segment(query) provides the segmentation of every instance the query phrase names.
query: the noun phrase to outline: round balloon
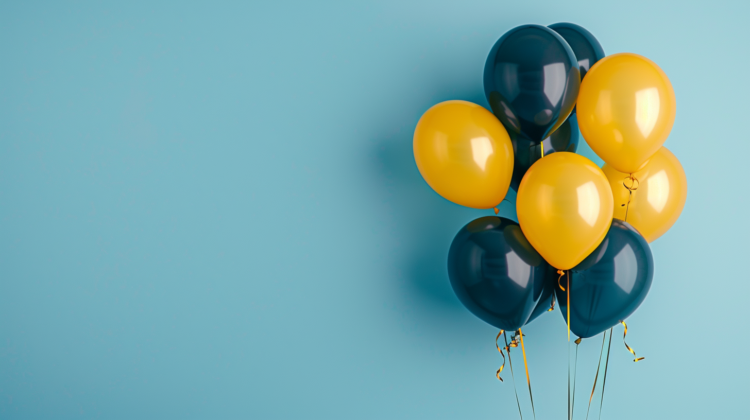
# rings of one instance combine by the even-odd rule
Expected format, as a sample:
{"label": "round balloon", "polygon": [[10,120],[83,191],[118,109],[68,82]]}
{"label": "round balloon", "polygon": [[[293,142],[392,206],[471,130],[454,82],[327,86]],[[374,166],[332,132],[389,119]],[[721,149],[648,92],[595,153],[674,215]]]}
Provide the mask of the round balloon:
{"label": "round balloon", "polygon": [[448,101],[433,106],[419,120],[414,134],[413,149],[416,163],[420,172],[429,185],[444,198],[464,206],[481,209],[493,208],[503,200],[508,190],[513,170],[513,158],[512,145],[507,132],[495,117],[483,107],[466,101]]}
{"label": "round balloon", "polygon": [[577,106],[579,127],[584,138],[595,153],[615,169],[628,174],[637,172],[662,145],[671,131],[675,117],[675,96],[671,83],[665,74],[657,65],[647,58],[632,53],[622,53],[609,56],[601,60],[591,68],[582,84]]}
{"label": "round balloon", "polygon": [[517,196],[517,214],[520,225],[526,237],[536,250],[555,268],[565,270],[572,268],[582,261],[601,243],[609,228],[613,213],[613,201],[612,192],[608,181],[601,169],[587,158],[570,152],[557,152],[539,160],[530,168],[520,185]]}
{"label": "round balloon", "polygon": [[513,145],[514,155],[514,166],[510,187],[517,191],[523,177],[531,166],[544,155],[560,151],[575,152],[578,146],[580,138],[580,134],[575,113],[572,113],[560,127],[540,143],[534,142],[520,135],[511,135],[511,141]]}
{"label": "round balloon", "polygon": [[541,300],[545,298],[550,301],[554,286],[555,272],[534,249],[524,236],[518,224],[508,219],[489,216],[474,220],[459,231],[451,245],[448,257],[448,271],[451,284],[460,301],[476,316],[497,328],[512,331],[519,329],[527,322]]}
{"label": "round balloon", "polygon": [[[685,205],[687,194],[687,180],[683,169],[677,158],[663,146],[659,151],[650,158],[645,168],[632,174],[637,181],[630,181],[629,175],[618,171],[609,165],[604,166],[603,171],[610,183],[615,203],[614,217],[621,220],[627,220],[649,243],[654,241],[670,229],[680,215]],[[630,194],[625,185],[637,189],[633,191],[629,206],[628,201]]]}
{"label": "round balloon", "polygon": [[508,130],[526,137],[534,142],[540,142],[556,130],[567,118],[575,105],[580,83],[580,74],[576,58],[567,42],[558,34],[549,28],[538,25],[523,25],[510,30],[498,40],[489,53],[484,70],[484,90],[493,112]]}
{"label": "round balloon", "polygon": [[562,22],[549,25],[549,28],[561,35],[570,46],[578,62],[582,80],[584,79],[587,72],[596,62],[604,58],[605,54],[601,45],[595,37],[586,29],[578,25],[571,23]]}
{"label": "round balloon", "polygon": [[[589,338],[612,327],[632,314],[642,303],[651,287],[654,271],[653,257],[647,242],[632,226],[625,222],[615,219],[601,245],[587,258],[570,272],[570,330],[580,338]],[[557,287],[555,291],[563,317],[567,321],[567,292]],[[565,276],[561,281],[564,286],[567,282]]]}

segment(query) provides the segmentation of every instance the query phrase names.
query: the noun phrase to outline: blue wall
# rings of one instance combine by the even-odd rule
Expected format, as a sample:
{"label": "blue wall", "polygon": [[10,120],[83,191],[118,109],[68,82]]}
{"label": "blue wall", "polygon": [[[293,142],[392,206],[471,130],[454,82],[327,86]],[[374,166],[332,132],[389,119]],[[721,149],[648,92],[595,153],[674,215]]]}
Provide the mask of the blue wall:
{"label": "blue wall", "polygon": [[[484,104],[481,73],[488,49],[503,32],[522,23],[576,22],[592,30],[609,54],[628,50],[654,59],[671,78],[679,102],[676,123],[666,144],[683,162],[689,181],[688,205],[673,230],[653,244],[657,275],[649,297],[630,321],[629,343],[647,360],[634,365],[617,334],[613,342],[603,419],[730,419],[747,417],[750,278],[747,266],[748,206],[749,34],[746,28],[747,1],[526,2],[486,1],[254,2],[126,2],[105,6],[92,2],[3,2],[0,6],[0,417],[4,419],[210,419],[248,418],[393,419],[511,419],[517,416],[511,381],[500,384],[493,375],[501,360],[493,345],[495,330],[470,315],[452,294],[445,270],[448,245],[461,225],[486,212],[461,208],[440,198],[421,180],[411,153],[411,135],[419,117],[430,105],[452,98]],[[558,312],[543,316],[524,330],[538,418],[565,418],[567,357],[564,321]],[[581,343],[576,416],[584,416],[601,340],[594,338]],[[516,365],[520,396],[530,419],[528,396]]]}

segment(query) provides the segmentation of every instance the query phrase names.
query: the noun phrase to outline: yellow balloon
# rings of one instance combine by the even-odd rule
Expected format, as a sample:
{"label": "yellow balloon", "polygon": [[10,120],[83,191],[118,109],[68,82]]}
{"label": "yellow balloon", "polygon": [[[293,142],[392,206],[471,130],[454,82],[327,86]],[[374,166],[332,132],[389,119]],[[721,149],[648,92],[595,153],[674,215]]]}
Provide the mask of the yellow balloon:
{"label": "yellow balloon", "polygon": [[461,205],[479,209],[486,209],[495,207],[503,200],[509,187],[513,169],[513,148],[507,131],[491,112],[476,104],[464,101],[454,100],[440,103],[429,109],[419,120],[414,134],[413,147],[415,159],[420,172],[429,185],[438,193],[447,199]]}
{"label": "yellow balloon", "polygon": [[601,169],[587,158],[570,152],[558,152],[544,157],[533,164],[522,179],[517,196],[517,214],[519,223],[524,234],[533,247],[555,268],[565,270],[573,268],[587,257],[602,241],[606,235],[612,222],[613,210],[613,199],[609,183]]}
{"label": "yellow balloon", "polygon": [[580,88],[577,104],[577,113],[579,128],[585,140],[597,155],[620,172],[633,173],[640,169],[654,153],[658,151],[671,131],[675,117],[675,95],[671,84],[665,73],[654,63],[645,57],[630,53],[622,53],[609,56],[596,63],[587,73]]}
{"label": "yellow balloon", "polygon": [[[615,206],[614,217],[626,221],[639,231],[644,238],[650,243],[660,237],[675,223],[682,211],[686,201],[687,191],[687,180],[683,169],[677,158],[663,146],[656,154],[652,156],[645,168],[633,174],[637,181],[631,181],[628,175],[618,171],[606,164],[603,170],[609,181],[613,193]],[[625,186],[636,187],[628,206],[629,191]]]}

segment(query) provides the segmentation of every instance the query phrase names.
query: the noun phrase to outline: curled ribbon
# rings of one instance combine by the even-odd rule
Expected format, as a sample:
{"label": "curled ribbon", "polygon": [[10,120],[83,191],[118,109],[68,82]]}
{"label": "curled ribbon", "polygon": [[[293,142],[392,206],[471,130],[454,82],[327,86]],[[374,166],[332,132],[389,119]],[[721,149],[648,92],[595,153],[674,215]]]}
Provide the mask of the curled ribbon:
{"label": "curled ribbon", "polygon": [[[639,186],[639,182],[637,178],[634,177],[632,173],[623,180],[623,186],[627,189],[629,193],[628,200],[627,204],[623,204],[622,206],[626,206],[625,221],[627,221],[627,217],[629,208],[629,205],[631,201],[633,192],[637,190]],[[625,183],[630,180],[630,187]]]}
{"label": "curled ribbon", "polygon": [[502,348],[499,345],[498,341],[500,337],[505,331],[501,329],[496,338],[496,348],[503,358],[503,362],[500,368],[497,370],[496,375],[497,379],[503,382],[503,380],[500,375],[503,370],[505,366],[506,360],[505,355]]}
{"label": "curled ribbon", "polygon": [[511,342],[508,344],[506,339],[506,347],[500,347],[498,341],[501,335],[505,334],[505,330],[500,330],[496,338],[496,348],[503,358],[503,363],[496,373],[496,378],[503,382],[503,380],[500,375],[503,370],[505,366],[506,359],[505,355],[503,351],[504,349],[508,353],[508,357],[510,357],[510,347],[517,347],[518,345],[517,337],[513,335],[511,337]]}
{"label": "curled ribbon", "polygon": [[625,322],[621,320],[622,321],[618,321],[624,326],[624,329],[623,342],[627,349],[634,357],[634,362],[637,362],[644,359],[646,358],[644,357],[637,358],[635,351],[625,342],[625,338],[627,334],[627,330],[628,328]]}

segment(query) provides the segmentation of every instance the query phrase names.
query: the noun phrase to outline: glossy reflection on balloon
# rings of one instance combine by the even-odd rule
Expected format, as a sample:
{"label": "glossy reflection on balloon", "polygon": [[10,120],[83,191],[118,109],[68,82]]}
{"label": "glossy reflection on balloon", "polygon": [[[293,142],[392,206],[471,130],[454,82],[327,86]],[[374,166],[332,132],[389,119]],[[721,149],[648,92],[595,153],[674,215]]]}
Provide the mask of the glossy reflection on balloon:
{"label": "glossy reflection on balloon", "polygon": [[526,237],[534,247],[553,267],[564,270],[572,268],[583,260],[601,243],[611,223],[613,212],[613,199],[609,182],[599,167],[585,157],[569,152],[557,152],[539,160],[528,170],[519,187],[516,206],[519,223]]}
{"label": "glossy reflection on balloon", "polygon": [[604,166],[603,171],[609,180],[613,194],[615,206],[614,217],[625,221],[627,213],[627,221],[640,232],[649,243],[653,242],[671,228],[680,215],[685,205],[687,194],[687,180],[682,166],[676,157],[663,146],[659,151],[650,158],[645,168],[633,174],[637,181],[637,186],[628,205],[629,192],[622,182],[631,187],[632,182],[626,179],[628,175],[616,170],[609,165]]}
{"label": "glossy reflection on balloon", "polygon": [[513,157],[512,146],[507,131],[489,111],[479,105],[464,101],[448,101],[433,106],[422,116],[417,125],[413,141],[414,157],[420,172],[429,185],[443,197],[458,204],[473,208],[486,209],[494,207],[503,200],[507,192],[513,171]]}
{"label": "glossy reflection on balloon", "polygon": [[556,152],[565,151],[575,153],[581,138],[575,113],[572,113],[563,124],[548,137],[540,143],[532,141],[520,135],[511,135],[511,141],[513,145],[514,155],[514,165],[513,176],[511,182],[511,188],[517,191],[523,177],[531,166],[542,157],[542,149],[545,156]]}
{"label": "glossy reflection on balloon", "polygon": [[[598,334],[612,327],[632,314],[643,302],[651,286],[654,272],[653,258],[648,243],[631,225],[615,218],[602,244],[588,257],[570,272],[570,331],[582,338],[588,338]],[[567,323],[567,293],[558,287],[555,290],[563,318]],[[563,285],[568,280],[563,277]]]}
{"label": "glossy reflection on balloon", "polygon": [[448,271],[452,287],[461,302],[476,316],[497,328],[511,331],[520,328],[529,321],[533,313],[538,316],[545,311],[534,312],[543,299],[550,301],[555,278],[555,271],[534,249],[524,236],[518,224],[508,219],[489,216],[476,219],[468,224],[458,232],[451,245],[448,258]]}
{"label": "glossy reflection on balloon", "polygon": [[524,136],[534,142],[540,142],[556,130],[567,118],[575,105],[580,83],[580,75],[577,61],[570,47],[561,36],[549,28],[538,25],[523,25],[509,31],[498,40],[489,53],[484,70],[484,91],[493,112],[508,130]]}
{"label": "glossy reflection on balloon", "polygon": [[576,24],[563,22],[550,25],[548,27],[561,35],[570,46],[578,62],[582,81],[586,74],[594,64],[605,57],[604,51],[601,45],[595,37],[586,29]]}
{"label": "glossy reflection on balloon", "polygon": [[675,117],[675,95],[671,84],[665,73],[653,62],[644,57],[629,53],[621,53],[604,58],[592,67],[582,84],[577,106],[579,127],[584,138],[595,153],[619,172],[630,173],[637,172],[662,145],[671,131]]}

